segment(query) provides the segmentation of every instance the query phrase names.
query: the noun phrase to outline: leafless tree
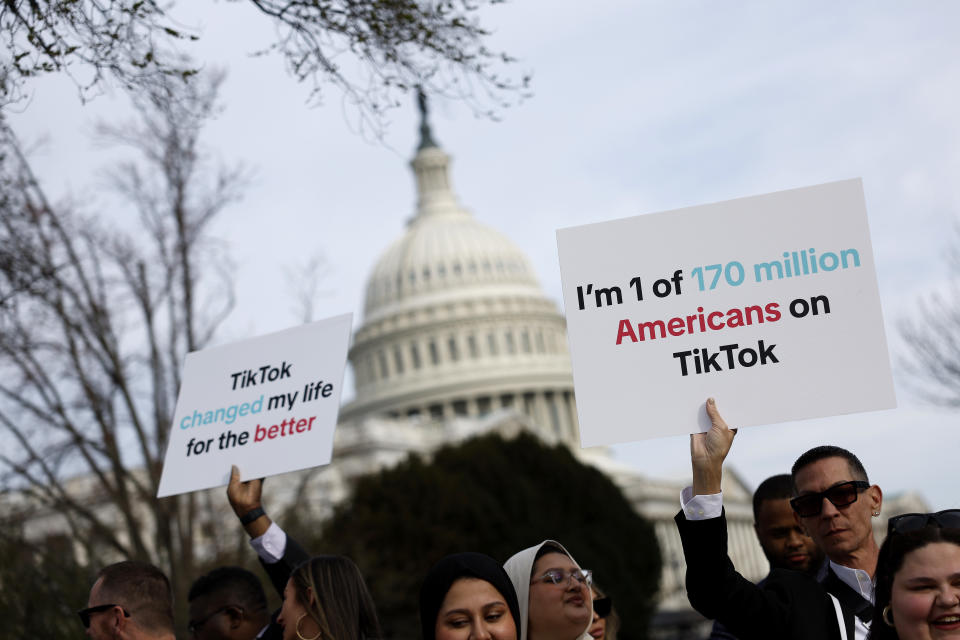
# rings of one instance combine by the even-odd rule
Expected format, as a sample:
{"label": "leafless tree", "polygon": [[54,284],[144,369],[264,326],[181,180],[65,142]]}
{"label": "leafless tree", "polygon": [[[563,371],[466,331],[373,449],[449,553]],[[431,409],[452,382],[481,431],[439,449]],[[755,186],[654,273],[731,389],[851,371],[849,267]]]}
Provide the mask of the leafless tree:
{"label": "leafless tree", "polygon": [[[530,77],[503,75],[503,69],[513,61],[507,54],[487,48],[488,31],[480,25],[477,15],[482,6],[500,4],[503,0],[237,0],[262,14],[275,31],[274,43],[261,53],[279,52],[298,81],[310,82],[315,96],[326,85],[336,86],[357,109],[362,124],[380,128],[385,111],[396,105],[403,94],[422,84],[431,93],[441,92],[468,99],[476,110],[492,113],[524,94]],[[97,93],[110,79],[128,88],[156,81],[157,76],[188,76],[196,70],[177,53],[201,34],[174,18],[176,7],[151,0],[7,0],[0,6],[0,88],[0,104],[21,98],[28,79],[50,72],[65,72],[73,77],[83,98]]]}
{"label": "leafless tree", "polygon": [[325,256],[317,250],[307,259],[284,268],[284,276],[292,301],[292,312],[302,323],[308,323],[317,319],[316,312],[316,306],[319,298],[330,293],[321,289],[321,284],[332,272],[332,268]]}
{"label": "leafless tree", "polygon": [[71,535],[91,561],[110,556],[151,560],[170,570],[177,593],[182,595],[195,563],[196,495],[155,499],[185,353],[203,347],[233,305],[232,285],[222,255],[207,233],[216,214],[238,197],[243,170],[214,168],[200,150],[201,127],[215,114],[219,76],[197,76],[186,82],[164,77],[137,99],[138,124],[104,128],[104,134],[133,146],[140,160],[121,166],[112,175],[113,183],[136,213],[126,231],[121,222],[108,227],[94,217],[48,200],[14,134],[4,122],[0,128],[0,443],[0,481],[5,492],[17,491],[25,505],[39,505],[62,518]]}
{"label": "leafless tree", "polygon": [[[947,261],[951,274],[945,289],[918,300],[916,311],[899,323],[899,331],[907,346],[908,351],[902,354],[900,360],[904,368],[910,375],[910,386],[924,399],[939,405],[960,409],[960,243],[952,248]],[[956,234],[960,241],[960,225]]]}

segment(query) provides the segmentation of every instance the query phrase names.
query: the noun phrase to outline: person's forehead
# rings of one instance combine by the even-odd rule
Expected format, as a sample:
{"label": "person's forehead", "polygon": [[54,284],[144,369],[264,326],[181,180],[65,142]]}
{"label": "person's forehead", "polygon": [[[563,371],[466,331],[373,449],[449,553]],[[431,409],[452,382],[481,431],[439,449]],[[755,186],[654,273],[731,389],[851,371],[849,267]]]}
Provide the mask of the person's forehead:
{"label": "person's forehead", "polygon": [[445,595],[441,608],[442,611],[448,609],[463,606],[466,601],[478,602],[485,604],[494,601],[504,601],[503,595],[489,582],[483,579],[470,576],[465,576],[455,580]]}
{"label": "person's forehead", "polygon": [[905,555],[900,569],[895,576],[895,580],[906,580],[920,577],[931,578],[960,575],[960,546],[947,542],[934,542],[909,552]]}
{"label": "person's forehead", "polygon": [[805,466],[798,470],[795,476],[795,483],[798,493],[823,491],[834,485],[854,479],[849,463],[845,458],[834,456],[818,460]]}
{"label": "person's forehead", "polygon": [[776,498],[772,499],[763,500],[760,504],[757,515],[757,522],[760,527],[770,527],[793,526],[795,523],[789,498]]}
{"label": "person's forehead", "polygon": [[560,552],[549,552],[540,557],[534,564],[534,571],[542,571],[554,568],[569,569],[577,566],[568,556]]}

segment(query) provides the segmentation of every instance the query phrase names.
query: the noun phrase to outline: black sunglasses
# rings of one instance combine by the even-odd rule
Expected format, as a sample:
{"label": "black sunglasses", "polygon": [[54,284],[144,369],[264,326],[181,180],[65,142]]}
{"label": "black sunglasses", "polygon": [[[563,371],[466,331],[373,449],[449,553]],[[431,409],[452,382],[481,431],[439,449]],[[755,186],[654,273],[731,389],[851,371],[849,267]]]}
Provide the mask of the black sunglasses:
{"label": "black sunglasses", "polygon": [[960,528],[960,509],[949,509],[933,513],[913,513],[900,515],[890,518],[888,522],[888,535],[892,533],[904,533],[921,529],[931,525],[941,528]]}
{"label": "black sunglasses", "polygon": [[608,597],[603,597],[593,599],[593,608],[598,617],[605,618],[612,612],[612,599]]}
{"label": "black sunglasses", "polygon": [[120,607],[125,617],[130,617],[130,613],[120,605],[116,604],[103,604],[80,610],[77,613],[84,627],[85,628],[89,628],[91,615],[95,613],[104,612],[116,607]]}
{"label": "black sunglasses", "polygon": [[836,507],[843,507],[852,504],[858,499],[859,491],[869,488],[869,483],[861,480],[855,480],[837,484],[821,492],[807,494],[790,499],[790,504],[794,511],[801,517],[812,517],[820,514],[822,510],[823,498],[827,499]]}

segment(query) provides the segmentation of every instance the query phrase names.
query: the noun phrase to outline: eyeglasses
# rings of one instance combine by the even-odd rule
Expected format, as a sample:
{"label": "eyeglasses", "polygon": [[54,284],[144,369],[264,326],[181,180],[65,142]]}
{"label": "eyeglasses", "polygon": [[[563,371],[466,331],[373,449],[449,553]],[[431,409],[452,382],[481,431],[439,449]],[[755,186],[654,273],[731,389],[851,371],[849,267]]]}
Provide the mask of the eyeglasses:
{"label": "eyeglasses", "polygon": [[593,609],[599,618],[606,618],[612,612],[612,599],[606,596],[599,598],[593,598]]}
{"label": "eyeglasses", "polygon": [[550,583],[556,585],[568,583],[571,578],[582,584],[592,585],[592,571],[579,569],[564,570],[560,569],[550,569],[537,578],[533,579],[530,583],[539,582]]}
{"label": "eyeglasses", "polygon": [[790,504],[794,511],[801,517],[811,517],[821,514],[824,497],[836,507],[845,507],[857,501],[860,490],[869,488],[869,483],[861,480],[855,480],[837,484],[821,492],[807,494],[790,499]]}
{"label": "eyeglasses", "polygon": [[888,522],[888,535],[892,533],[904,533],[921,529],[931,525],[941,528],[960,528],[960,509],[949,509],[933,513],[913,513],[900,515],[890,518]]}
{"label": "eyeglasses", "polygon": [[84,628],[89,628],[91,620],[91,615],[93,614],[107,611],[115,607],[120,607],[123,613],[124,617],[130,617],[130,613],[120,605],[116,604],[103,604],[77,611]]}
{"label": "eyeglasses", "polygon": [[225,605],[211,612],[199,620],[189,622],[187,629],[191,634],[195,634],[199,632],[207,622],[217,615],[232,609],[238,609],[242,615],[244,610],[243,607],[236,605]]}

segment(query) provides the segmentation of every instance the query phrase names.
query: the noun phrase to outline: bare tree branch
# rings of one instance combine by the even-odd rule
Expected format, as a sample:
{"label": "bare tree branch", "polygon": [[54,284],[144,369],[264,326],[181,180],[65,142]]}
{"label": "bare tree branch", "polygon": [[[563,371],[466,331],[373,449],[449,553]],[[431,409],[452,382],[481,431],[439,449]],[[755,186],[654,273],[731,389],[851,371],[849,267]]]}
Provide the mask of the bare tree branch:
{"label": "bare tree branch", "polygon": [[[355,109],[359,130],[382,134],[387,112],[417,87],[466,101],[476,113],[496,117],[497,112],[528,95],[529,75],[502,75],[502,70],[516,61],[510,55],[487,48],[490,32],[479,23],[478,14],[482,6],[503,4],[501,0],[232,0],[250,4],[276,32],[274,42],[258,54],[277,53],[284,58],[293,77],[309,84],[317,101],[325,84],[334,86]],[[195,29],[183,27],[172,15],[177,7],[150,0],[6,0],[0,3],[0,90],[0,105],[24,98],[24,85],[36,76],[58,71],[71,76],[83,100],[98,94],[111,80],[137,92],[175,77],[188,78],[197,70],[179,51],[200,37]]]}
{"label": "bare tree branch", "polygon": [[138,213],[146,233],[128,234],[49,202],[11,130],[0,120],[0,436],[12,445],[0,457],[1,491],[23,492],[28,501],[62,518],[65,530],[83,540],[93,562],[104,552],[161,563],[172,576],[180,596],[192,574],[197,507],[194,498],[155,499],[179,382],[179,371],[186,351],[202,347],[234,305],[229,273],[218,268],[207,230],[218,213],[238,198],[246,172],[242,167],[215,168],[200,146],[203,125],[218,112],[216,97],[222,75],[215,75],[159,82],[135,101],[139,116],[137,123],[100,128],[106,138],[129,146],[140,160],[126,163],[111,174],[111,183]]}
{"label": "bare tree branch", "polygon": [[[918,301],[916,311],[911,317],[901,319],[898,328],[909,350],[898,358],[902,366],[910,375],[909,384],[920,397],[932,403],[954,408],[960,408],[960,242],[952,248],[948,262],[952,274],[946,289]],[[957,240],[960,241],[960,225],[957,229]]]}

